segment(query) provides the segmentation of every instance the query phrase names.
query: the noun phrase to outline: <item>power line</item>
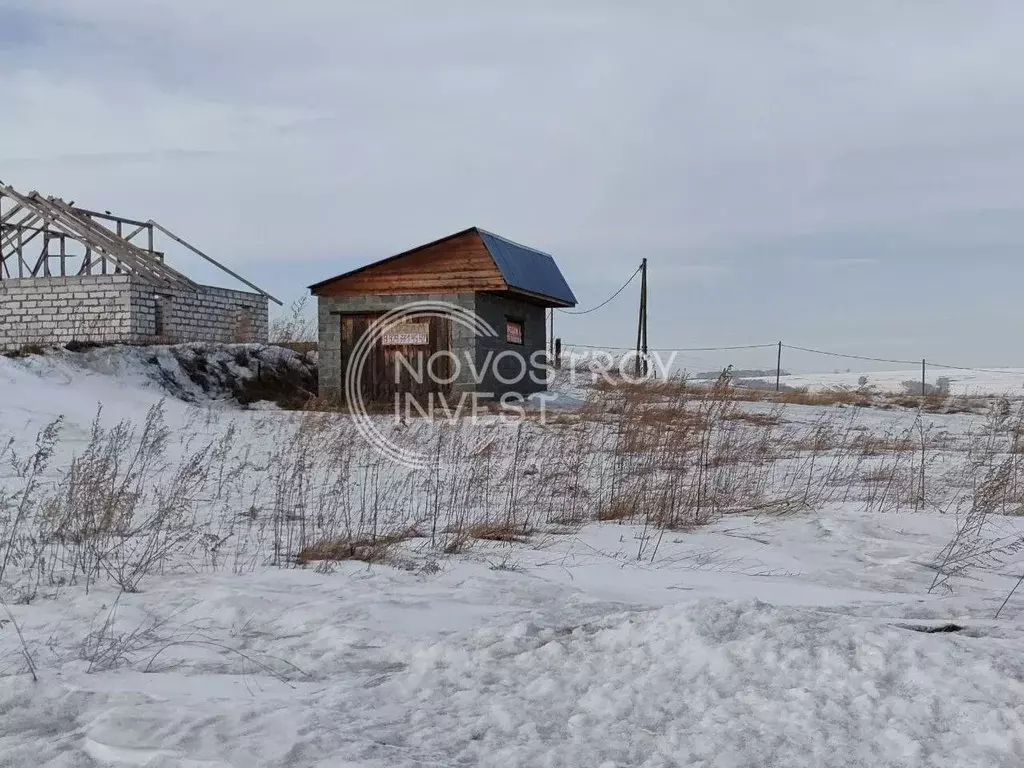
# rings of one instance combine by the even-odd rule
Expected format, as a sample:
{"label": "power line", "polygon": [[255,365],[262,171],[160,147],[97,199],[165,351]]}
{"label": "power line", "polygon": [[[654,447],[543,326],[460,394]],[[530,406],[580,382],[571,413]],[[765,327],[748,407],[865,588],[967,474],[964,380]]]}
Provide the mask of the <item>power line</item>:
{"label": "power line", "polygon": [[1008,375],[1014,375],[1019,376],[1023,374],[1019,371],[1010,371],[968,367],[948,365],[927,361],[927,366],[943,369],[952,370],[959,370],[984,373]]}
{"label": "power line", "polygon": [[626,282],[618,290],[602,303],[590,309],[579,311],[572,311],[559,308],[555,308],[559,311],[571,315],[584,315],[595,311],[604,307],[622,293],[641,271],[642,265],[634,272]]}
{"label": "power line", "polygon": [[[840,358],[919,367],[923,361],[873,357],[828,351],[783,343],[782,348],[808,353]],[[778,343],[762,344],[698,347],[692,348],[680,347],[650,348],[648,352],[710,352],[778,348]],[[928,361],[924,361],[928,367],[949,370],[954,370],[1001,375],[1022,376],[1022,372],[952,365]],[[632,351],[636,348],[629,346],[619,346],[576,344],[564,344],[566,348],[589,349],[611,351]]]}
{"label": "power line", "polygon": [[[711,351],[745,350],[750,349],[773,348],[777,348],[777,343],[768,344],[731,346],[688,348],[679,347],[665,348],[649,348],[648,352],[688,352]],[[572,348],[580,348],[604,350],[635,350],[635,347],[621,347],[602,345],[570,344],[563,345]]]}
{"label": "power line", "polygon": [[921,360],[913,361],[891,359],[887,359],[831,352],[791,345],[783,344],[783,348],[836,357],[894,364],[920,365]]}
{"label": "power line", "polygon": [[899,366],[920,366],[924,361],[929,368],[939,368],[951,371],[969,371],[981,374],[1003,374],[1007,376],[1021,376],[1013,371],[997,371],[987,368],[972,368],[968,366],[947,366],[939,362],[933,362],[929,360],[905,360],[891,359],[884,357],[869,357],[859,354],[844,354],[840,352],[828,352],[822,349],[811,349],[807,347],[800,347],[789,344],[782,344],[784,349],[796,349],[802,352],[812,352],[816,354],[822,354],[832,357],[844,357],[855,360],[869,360],[873,362],[887,362]]}

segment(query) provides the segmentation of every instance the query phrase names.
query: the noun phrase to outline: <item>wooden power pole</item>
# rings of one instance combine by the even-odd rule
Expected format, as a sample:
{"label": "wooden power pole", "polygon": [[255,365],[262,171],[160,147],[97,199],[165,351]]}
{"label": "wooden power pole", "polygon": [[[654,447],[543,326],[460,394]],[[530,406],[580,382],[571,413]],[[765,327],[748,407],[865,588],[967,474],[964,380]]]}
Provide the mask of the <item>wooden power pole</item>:
{"label": "wooden power pole", "polygon": [[643,308],[642,344],[643,362],[643,372],[645,376],[648,372],[648,305],[647,300],[648,296],[647,291],[647,258],[642,259],[642,277],[641,288]]}
{"label": "wooden power pole", "polygon": [[778,343],[777,356],[777,367],[776,374],[775,391],[779,393],[781,386],[781,361],[783,344],[780,340]]}
{"label": "wooden power pole", "polygon": [[552,356],[554,355],[554,320],[555,308],[550,308],[549,321],[549,338],[548,349]]}
{"label": "wooden power pole", "polygon": [[643,258],[641,264],[641,286],[638,325],[635,372],[636,376],[646,375],[648,370],[648,363],[647,359],[648,349],[647,308],[647,259]]}

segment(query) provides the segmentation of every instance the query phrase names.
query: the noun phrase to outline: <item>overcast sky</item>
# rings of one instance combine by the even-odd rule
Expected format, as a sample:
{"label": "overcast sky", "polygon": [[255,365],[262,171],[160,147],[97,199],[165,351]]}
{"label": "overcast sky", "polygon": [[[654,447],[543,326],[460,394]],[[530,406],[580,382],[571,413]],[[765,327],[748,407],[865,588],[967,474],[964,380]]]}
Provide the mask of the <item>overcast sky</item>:
{"label": "overcast sky", "polygon": [[[0,180],[84,205],[162,222],[288,301],[313,282],[474,224],[554,254],[584,308],[606,299],[646,256],[651,264],[651,346],[688,347],[775,342],[869,355],[988,366],[1024,365],[1024,45],[1024,2],[714,0],[493,2],[173,0],[0,0]],[[635,333],[635,290],[584,319],[558,315],[555,331],[568,342],[627,346]],[[773,351],[722,356],[689,354],[691,367],[774,365]],[[787,353],[792,369],[829,370],[863,365]],[[169,259],[203,280],[213,276],[169,250]]]}

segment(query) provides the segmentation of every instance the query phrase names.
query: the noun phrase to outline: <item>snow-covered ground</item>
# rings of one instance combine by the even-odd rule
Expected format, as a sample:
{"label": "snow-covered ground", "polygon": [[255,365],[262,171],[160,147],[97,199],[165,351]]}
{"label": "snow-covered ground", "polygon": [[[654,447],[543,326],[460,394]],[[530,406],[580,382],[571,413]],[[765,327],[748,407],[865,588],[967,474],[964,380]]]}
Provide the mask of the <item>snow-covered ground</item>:
{"label": "snow-covered ground", "polygon": [[[949,378],[949,392],[954,395],[990,395],[1016,397],[1024,397],[1024,369],[994,369],[982,371],[974,371],[967,369],[946,369],[933,367],[926,370],[926,384],[936,385],[939,378]],[[921,380],[921,368],[913,370],[877,371],[838,373],[793,374],[781,377],[781,383],[789,387],[817,390],[839,387],[858,388],[862,377],[866,378],[867,384],[881,392],[899,393],[903,388],[904,382],[913,382],[916,389]],[[774,384],[775,376],[765,377],[753,377],[767,384]]]}
{"label": "snow-covered ground", "polygon": [[[288,767],[403,766],[1021,766],[1024,759],[1024,589],[1003,604],[1024,567],[1024,549],[934,585],[936,558],[963,522],[953,511],[867,512],[862,502],[830,500],[818,507],[784,515],[730,514],[687,533],[613,521],[539,531],[524,544],[481,542],[458,554],[442,555],[421,537],[402,542],[391,565],[340,562],[318,567],[177,567],[151,573],[134,592],[120,592],[109,580],[47,588],[28,605],[9,603],[0,619],[0,766]],[[97,402],[104,404],[103,421],[141,420],[167,393],[141,367],[112,358],[100,364],[66,356],[0,361],[0,446],[13,439],[22,451],[51,417],[66,416],[55,472],[86,445]],[[230,409],[218,403],[243,440],[259,441],[266,420],[288,415]],[[984,416],[930,415],[929,429],[959,435],[983,431]],[[209,406],[166,401],[167,423],[183,430],[204,422]],[[880,432],[914,414],[858,411],[865,424]],[[994,536],[1019,537],[1022,518],[993,516]],[[789,419],[814,425],[819,409],[795,406]],[[39,676],[31,681],[14,618]],[[0,487],[16,488],[18,478],[0,469]],[[927,632],[954,624],[960,631]]]}
{"label": "snow-covered ground", "polygon": [[[655,563],[635,561],[639,528],[595,525],[537,548],[497,547],[414,571],[342,563],[328,572],[269,569],[246,574],[155,579],[139,594],[117,596],[102,590],[14,608],[41,667],[38,685],[10,669],[0,688],[0,750],[10,765],[156,766],[685,765],[736,766],[1019,765],[1024,751],[1024,625],[1019,604],[998,621],[991,620],[1010,580],[995,576],[955,595],[928,595],[926,562],[950,534],[949,522],[924,515],[872,519],[840,513],[785,521],[733,518],[695,534],[670,535]],[[85,636],[112,615],[126,667],[91,671],[82,653]],[[965,625],[968,632],[926,634],[917,630],[950,621]],[[16,644],[4,631],[10,666],[16,667]]]}

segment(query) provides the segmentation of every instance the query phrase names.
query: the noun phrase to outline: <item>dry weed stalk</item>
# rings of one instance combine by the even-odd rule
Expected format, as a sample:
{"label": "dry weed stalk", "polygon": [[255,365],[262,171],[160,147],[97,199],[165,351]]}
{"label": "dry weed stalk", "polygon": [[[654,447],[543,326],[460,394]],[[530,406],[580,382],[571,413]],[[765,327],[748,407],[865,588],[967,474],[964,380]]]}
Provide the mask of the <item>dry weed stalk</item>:
{"label": "dry weed stalk", "polygon": [[126,591],[141,589],[148,575],[184,568],[248,570],[267,564],[288,567],[333,559],[390,560],[413,542],[437,553],[460,552],[482,540],[521,541],[552,526],[578,526],[594,519],[639,525],[637,558],[656,558],[664,530],[686,530],[732,513],[775,514],[821,510],[832,504],[855,503],[872,512],[958,508],[975,510],[941,568],[949,573],[961,562],[981,562],[956,554],[978,536],[978,514],[1013,513],[1024,504],[1019,476],[1023,427],[1001,407],[994,408],[980,431],[956,442],[932,429],[922,407],[902,417],[902,426],[871,427],[856,405],[865,392],[825,392],[828,407],[807,408],[808,393],[785,393],[791,404],[743,392],[725,379],[707,388],[674,379],[659,384],[596,388],[579,411],[562,413],[555,423],[507,422],[496,416],[440,422],[374,417],[390,439],[431,459],[423,470],[396,466],[364,442],[345,412],[310,411],[241,416],[196,409],[178,429],[169,430],[162,405],[151,410],[141,425],[122,422],[107,427],[98,412],[87,442],[56,476],[45,475],[46,461],[57,447],[57,425],[39,435],[39,462],[20,463],[27,482],[0,497],[5,537],[0,579],[10,582],[14,566],[24,599],[32,599],[41,588],[108,580]]}

